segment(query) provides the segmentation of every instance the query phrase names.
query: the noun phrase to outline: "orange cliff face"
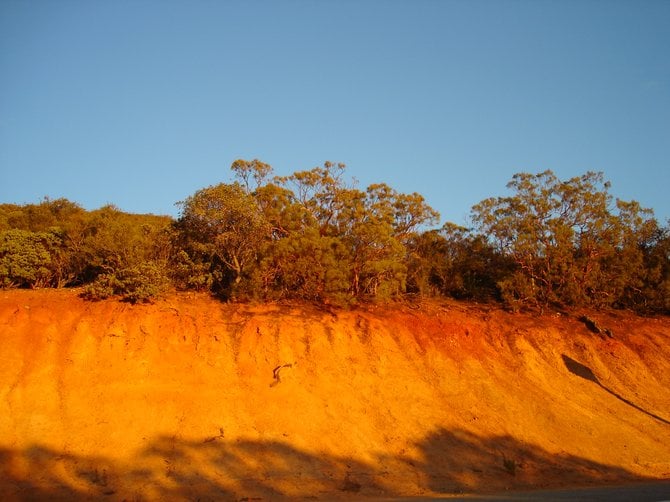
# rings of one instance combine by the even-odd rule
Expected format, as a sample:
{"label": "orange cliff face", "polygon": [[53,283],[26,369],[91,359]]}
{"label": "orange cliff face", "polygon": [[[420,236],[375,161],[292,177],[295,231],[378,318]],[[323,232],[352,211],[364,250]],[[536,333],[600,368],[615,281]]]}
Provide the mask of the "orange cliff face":
{"label": "orange cliff face", "polygon": [[227,305],[202,295],[178,294],[150,305],[134,305],[113,301],[86,303],[73,291],[0,291],[0,499],[5,500],[29,498],[84,499],[110,495],[115,500],[278,498],[425,495],[670,478],[670,318],[639,318],[621,313],[590,315],[613,332],[614,338],[595,335],[576,316],[512,314],[493,308],[450,302],[370,307],[356,311],[321,310],[313,306]]}

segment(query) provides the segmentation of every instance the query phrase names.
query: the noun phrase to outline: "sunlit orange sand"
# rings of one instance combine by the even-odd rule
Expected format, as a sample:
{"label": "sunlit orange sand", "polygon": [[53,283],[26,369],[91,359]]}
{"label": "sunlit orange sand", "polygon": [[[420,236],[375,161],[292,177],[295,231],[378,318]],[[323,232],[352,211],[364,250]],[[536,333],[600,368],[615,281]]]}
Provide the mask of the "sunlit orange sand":
{"label": "sunlit orange sand", "polygon": [[670,478],[670,318],[643,318],[621,313],[588,315],[612,332],[613,338],[592,333],[576,314],[510,314],[496,308],[454,303],[407,304],[342,311],[295,305],[226,305],[202,295],[175,295],[151,305],[131,305],[114,301],[92,303],[81,300],[75,291],[1,291],[0,300],[0,500],[33,498],[68,499],[108,497],[112,500],[333,498],[445,494]]}

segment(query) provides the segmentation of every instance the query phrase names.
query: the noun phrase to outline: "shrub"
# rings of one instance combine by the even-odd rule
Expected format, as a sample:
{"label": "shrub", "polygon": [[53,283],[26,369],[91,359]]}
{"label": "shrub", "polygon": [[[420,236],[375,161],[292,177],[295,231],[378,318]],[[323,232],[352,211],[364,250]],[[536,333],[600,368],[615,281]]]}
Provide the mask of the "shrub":
{"label": "shrub", "polygon": [[53,233],[45,232],[33,232],[25,230],[12,229],[0,233],[0,287],[42,287],[50,285],[56,275],[52,269],[52,257],[60,243],[58,238]]}
{"label": "shrub", "polygon": [[150,302],[154,297],[158,296],[167,288],[169,281],[163,268],[157,262],[145,262],[138,265],[124,268],[118,271],[102,274],[92,283],[85,288],[83,295],[88,300],[101,300],[115,296],[119,296],[132,303],[143,303]]}

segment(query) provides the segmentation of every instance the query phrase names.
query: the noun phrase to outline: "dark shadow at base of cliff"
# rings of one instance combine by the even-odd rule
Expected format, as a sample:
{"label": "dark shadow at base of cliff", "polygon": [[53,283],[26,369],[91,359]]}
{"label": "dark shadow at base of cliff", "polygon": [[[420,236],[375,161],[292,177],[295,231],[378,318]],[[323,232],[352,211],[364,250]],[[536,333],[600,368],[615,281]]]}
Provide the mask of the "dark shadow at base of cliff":
{"label": "dark shadow at base of cliff", "polygon": [[415,467],[424,474],[429,490],[439,493],[475,493],[498,492],[514,489],[536,489],[561,486],[585,486],[611,483],[639,481],[643,479],[620,467],[603,464],[565,453],[553,454],[537,446],[522,442],[510,436],[481,437],[466,431],[440,429],[428,435],[419,445],[424,456],[424,461]]}
{"label": "dark shadow at base of cliff", "polygon": [[20,450],[0,449],[0,499],[5,500],[60,500],[65,501],[100,500],[247,500],[316,499],[382,497],[429,494],[481,493],[515,489],[601,484],[652,480],[636,476],[623,468],[602,464],[567,454],[556,455],[508,436],[481,437],[465,431],[440,429],[428,434],[417,446],[417,456],[380,456],[372,461],[310,453],[281,441],[227,440],[218,435],[196,441],[170,437],[159,437],[124,464],[101,457],[69,454],[38,446]]}

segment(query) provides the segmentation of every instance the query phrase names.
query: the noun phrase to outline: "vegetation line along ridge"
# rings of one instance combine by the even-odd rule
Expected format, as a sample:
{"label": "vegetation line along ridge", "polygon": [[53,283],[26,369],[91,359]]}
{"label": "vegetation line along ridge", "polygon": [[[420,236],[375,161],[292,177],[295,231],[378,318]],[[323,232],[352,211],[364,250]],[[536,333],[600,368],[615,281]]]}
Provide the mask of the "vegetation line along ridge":
{"label": "vegetation line along ridge", "polygon": [[364,191],[345,179],[345,165],[331,163],[287,176],[273,176],[271,166],[258,160],[237,160],[231,165],[236,181],[204,187],[177,204],[181,207],[179,218],[125,213],[110,205],[89,212],[67,199],[46,199],[34,205],[0,204],[0,286],[5,288],[84,287],[84,296],[92,301],[116,296],[130,302],[146,302],[168,290],[208,291],[230,301],[299,299],[335,307],[373,301],[441,296],[482,301],[498,301],[513,309],[555,307],[628,308],[647,313],[670,313],[670,227],[657,222],[652,211],[633,201],[614,200],[602,173],[591,172],[563,181],[550,171],[515,174],[507,186],[510,196],[487,198],[471,208],[472,229],[448,223],[436,228],[440,218],[419,193],[404,194],[383,183],[370,184]]}

